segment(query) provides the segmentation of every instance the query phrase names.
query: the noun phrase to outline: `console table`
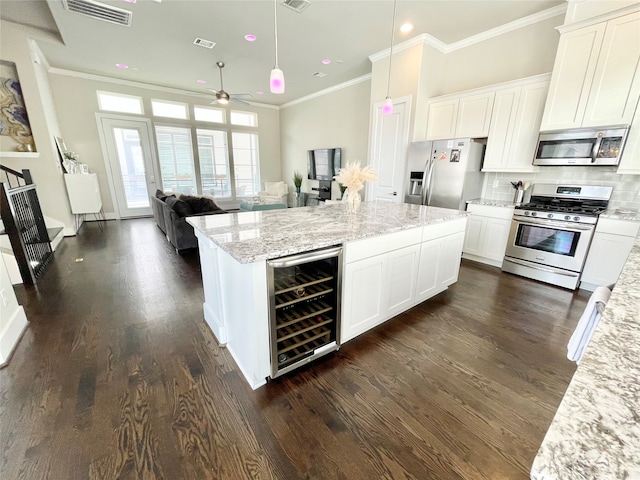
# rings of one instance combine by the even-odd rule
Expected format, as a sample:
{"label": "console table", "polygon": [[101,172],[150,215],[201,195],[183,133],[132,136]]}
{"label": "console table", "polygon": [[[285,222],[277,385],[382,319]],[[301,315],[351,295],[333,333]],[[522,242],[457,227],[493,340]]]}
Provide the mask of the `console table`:
{"label": "console table", "polygon": [[102,230],[105,219],[97,176],[94,172],[87,174],[64,174],[64,178],[72,213],[75,215],[75,226],[77,231],[81,225],[80,218],[84,219],[85,214],[93,214],[98,222],[100,230]]}
{"label": "console table", "polygon": [[278,209],[283,209],[287,208],[285,204],[279,203],[268,203],[260,201],[255,201],[243,200],[240,204],[240,211],[258,211]]}

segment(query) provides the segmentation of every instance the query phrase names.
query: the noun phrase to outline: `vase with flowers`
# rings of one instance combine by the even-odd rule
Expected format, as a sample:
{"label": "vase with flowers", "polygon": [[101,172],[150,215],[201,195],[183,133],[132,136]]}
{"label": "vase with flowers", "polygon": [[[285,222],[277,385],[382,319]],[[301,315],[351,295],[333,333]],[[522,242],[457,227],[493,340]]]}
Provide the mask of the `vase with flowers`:
{"label": "vase with flowers", "polygon": [[379,177],[376,171],[368,165],[362,167],[359,161],[347,162],[346,167],[340,169],[334,179],[346,187],[345,191],[342,198],[342,202],[346,205],[346,208],[349,213],[355,213],[358,209],[361,202],[360,192],[364,187],[364,182],[377,182]]}

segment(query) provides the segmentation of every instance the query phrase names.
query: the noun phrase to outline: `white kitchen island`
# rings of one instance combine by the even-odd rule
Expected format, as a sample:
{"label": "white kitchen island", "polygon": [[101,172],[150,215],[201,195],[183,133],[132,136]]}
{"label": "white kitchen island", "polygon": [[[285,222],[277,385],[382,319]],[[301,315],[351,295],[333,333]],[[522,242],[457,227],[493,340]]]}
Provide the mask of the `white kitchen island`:
{"label": "white kitchen island", "polygon": [[341,313],[339,343],[343,343],[444,290],[457,280],[466,223],[466,212],[416,205],[375,202],[364,202],[357,213],[347,213],[343,204],[187,218],[198,236],[205,301],[203,306],[205,319],[220,344],[226,345],[251,387],[255,389],[265,384],[270,375],[269,302],[267,261],[295,254],[336,246],[343,246]]}

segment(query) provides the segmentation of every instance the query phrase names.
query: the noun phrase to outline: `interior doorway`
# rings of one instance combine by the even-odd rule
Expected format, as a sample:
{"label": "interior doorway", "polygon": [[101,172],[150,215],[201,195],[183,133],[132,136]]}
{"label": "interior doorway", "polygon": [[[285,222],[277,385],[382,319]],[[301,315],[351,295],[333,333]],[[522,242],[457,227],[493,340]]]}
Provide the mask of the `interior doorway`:
{"label": "interior doorway", "polygon": [[156,179],[158,175],[152,141],[152,127],[150,119],[135,119],[114,115],[97,114],[98,128],[105,160],[108,179],[116,213],[119,218],[130,218],[153,215],[149,196],[156,191]]}

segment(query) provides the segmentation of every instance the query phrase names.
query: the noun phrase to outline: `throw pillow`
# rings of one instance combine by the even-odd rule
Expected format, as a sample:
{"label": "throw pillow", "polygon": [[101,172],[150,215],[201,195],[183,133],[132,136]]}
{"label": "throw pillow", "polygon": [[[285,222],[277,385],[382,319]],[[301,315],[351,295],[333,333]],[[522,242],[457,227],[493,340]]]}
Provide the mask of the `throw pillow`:
{"label": "throw pillow", "polygon": [[278,182],[265,182],[265,188],[267,195],[274,196],[283,195],[284,193],[284,183],[285,182],[282,181]]}
{"label": "throw pillow", "polygon": [[201,213],[212,212],[222,210],[216,203],[213,199],[209,197],[201,196],[181,195],[180,199],[188,204],[194,213]]}
{"label": "throw pillow", "polygon": [[194,213],[188,203],[185,202],[175,197],[171,196],[172,197],[167,197],[166,202],[167,205],[174,210],[179,217],[186,217],[191,215]]}
{"label": "throw pillow", "polygon": [[158,189],[157,188],[155,195],[155,197],[161,200],[162,201],[166,201],[167,195],[162,191]]}

